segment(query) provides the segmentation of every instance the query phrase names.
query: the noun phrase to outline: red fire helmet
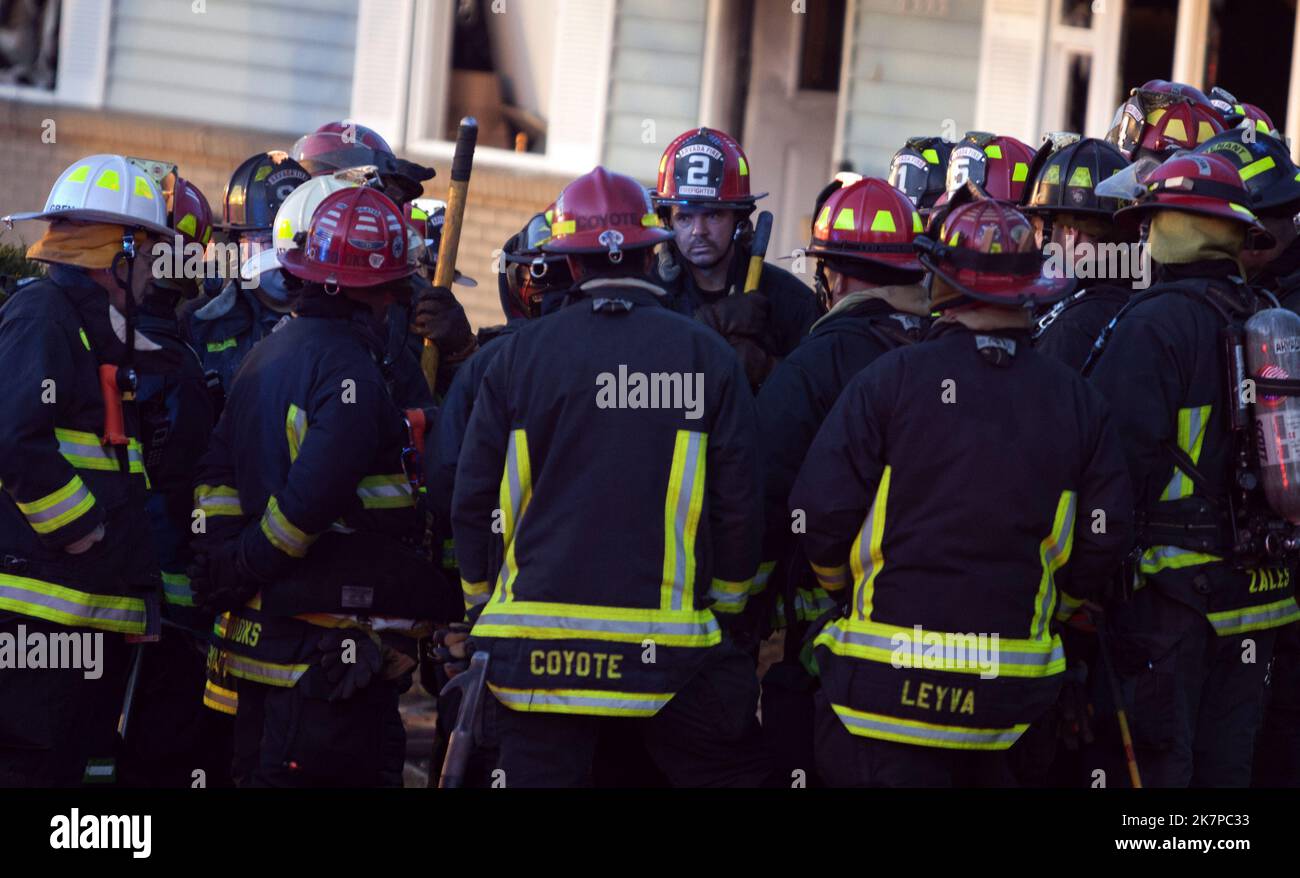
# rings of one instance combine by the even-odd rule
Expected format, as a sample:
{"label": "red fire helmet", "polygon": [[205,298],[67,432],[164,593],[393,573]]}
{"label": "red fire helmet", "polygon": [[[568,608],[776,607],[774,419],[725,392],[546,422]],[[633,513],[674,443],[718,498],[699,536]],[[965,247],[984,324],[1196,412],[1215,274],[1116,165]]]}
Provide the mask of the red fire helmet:
{"label": "red fire helmet", "polygon": [[766,193],[751,194],[748,159],[735,139],[721,131],[704,127],[681,134],[671,143],[661,157],[654,199],[655,207],[668,207],[674,205],[707,205],[726,209],[752,210],[757,199],[765,197]]}
{"label": "red fire helmet", "polygon": [[932,307],[942,309],[971,304],[967,299],[1014,307],[1031,307],[1058,301],[1068,295],[1075,285],[1073,279],[1048,277],[1043,272],[1044,258],[1035,241],[1034,231],[1028,219],[1014,207],[991,199],[981,199],[957,205],[944,217],[936,238],[924,234],[916,239],[921,264],[954,288],[959,295],[932,301]]}
{"label": "red fire helmet", "polygon": [[543,252],[571,254],[607,253],[616,262],[623,251],[648,247],[669,239],[671,235],[661,224],[645,188],[632,178],[598,167],[567,185],[556,201],[550,239],[541,245]]}
{"label": "red fire helmet", "polygon": [[806,251],[810,255],[862,261],[907,271],[924,272],[913,246],[914,238],[923,231],[922,217],[908,197],[885,180],[877,178],[863,178],[833,192],[824,203],[814,223],[811,243]]}
{"label": "red fire helmet", "polygon": [[1116,221],[1131,227],[1153,211],[1172,210],[1220,218],[1245,225],[1253,247],[1270,248],[1275,241],[1250,208],[1251,196],[1235,166],[1226,157],[1213,153],[1179,155],[1164,162],[1145,181],[1146,192],[1140,197],[1137,204],[1116,213]]}
{"label": "red fire helmet", "polygon": [[315,176],[350,168],[373,164],[376,153],[393,154],[391,147],[377,132],[365,126],[343,120],[324,124],[315,131],[300,138],[292,147],[290,157]]}
{"label": "red fire helmet", "polygon": [[339,287],[354,288],[373,287],[413,275],[418,268],[408,247],[408,229],[401,211],[391,199],[371,187],[358,187],[340,190],[326,197],[317,208],[308,226],[304,246],[286,251],[280,256],[285,268],[298,278]]}

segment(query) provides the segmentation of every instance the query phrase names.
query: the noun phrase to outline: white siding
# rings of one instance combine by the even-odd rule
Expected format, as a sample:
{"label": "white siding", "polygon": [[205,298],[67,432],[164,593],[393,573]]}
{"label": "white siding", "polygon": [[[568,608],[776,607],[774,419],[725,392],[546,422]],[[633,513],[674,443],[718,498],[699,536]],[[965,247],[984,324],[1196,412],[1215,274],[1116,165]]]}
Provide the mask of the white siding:
{"label": "white siding", "polygon": [[356,41],[358,0],[207,0],[204,13],[195,13],[189,0],[116,0],[107,77],[106,106],[111,109],[191,119],[207,123],[301,134],[327,121],[349,116]]}
{"label": "white siding", "polygon": [[899,11],[905,7],[896,0],[857,0],[854,20],[850,24],[853,36],[848,72],[842,153],[858,173],[883,176],[895,151],[912,135],[944,134],[945,120],[951,120],[957,138],[973,127],[984,0],[947,0],[914,6],[933,8],[940,14],[930,15]]}
{"label": "white siding", "polygon": [[[604,161],[611,169],[653,183],[660,157],[669,142],[680,133],[698,125],[704,52],[707,3],[697,0],[619,0],[617,6],[609,89]],[[654,142],[643,142],[647,119],[654,122]]]}

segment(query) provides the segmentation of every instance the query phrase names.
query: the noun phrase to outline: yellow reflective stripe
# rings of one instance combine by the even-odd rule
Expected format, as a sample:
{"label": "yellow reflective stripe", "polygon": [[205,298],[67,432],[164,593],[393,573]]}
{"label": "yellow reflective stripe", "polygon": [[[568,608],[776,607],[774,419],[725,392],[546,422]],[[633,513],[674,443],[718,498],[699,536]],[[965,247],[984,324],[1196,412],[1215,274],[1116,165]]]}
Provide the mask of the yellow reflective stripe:
{"label": "yellow reflective stripe", "polygon": [[187,575],[162,571],[161,576],[163,583],[164,599],[166,603],[179,606],[195,606],[195,602],[190,579]]}
{"label": "yellow reflective stripe", "polygon": [[661,226],[659,218],[656,213],[646,213],[641,220],[642,227],[657,228]]}
{"label": "yellow reflective stripe", "polygon": [[988,158],[1000,159],[1003,157],[1000,146],[996,144],[987,145],[984,150]]}
{"label": "yellow reflective stripe", "polygon": [[66,182],[87,182],[90,169],[90,165],[80,165],[66,178]]}
{"label": "yellow reflective stripe", "polygon": [[1275,161],[1272,156],[1265,156],[1241,168],[1239,172],[1243,182],[1251,179],[1258,174],[1276,167]]}
{"label": "yellow reflective stripe", "polygon": [[531,499],[531,467],[526,432],[523,428],[511,431],[508,443],[505,465],[499,492],[499,500],[503,518],[503,544],[505,548],[504,559],[498,578],[499,601],[511,600],[511,590],[517,571],[515,552],[518,525]]}
{"label": "yellow reflective stripe", "polygon": [[486,605],[473,630],[475,636],[543,640],[594,640],[638,644],[648,638],[663,646],[706,647],[720,643],[721,631],[714,613],[707,610],[666,610],[655,608],[607,607],[532,601],[513,601],[506,603],[493,601]]}
{"label": "yellow reflective stripe", "polygon": [[1090,171],[1088,167],[1080,165],[1073,172],[1067,184],[1068,187],[1093,188],[1093,183]]}
{"label": "yellow reflective stripe", "polygon": [[237,692],[217,685],[211,681],[206,681],[202,704],[212,709],[232,716],[237,713],[238,697]]}
{"label": "yellow reflective stripe", "polygon": [[489,684],[490,691],[504,705],[517,711],[550,713],[632,717],[652,716],[671,700],[675,693],[648,693],[569,689],[533,690],[517,689]]}
{"label": "yellow reflective stripe", "polygon": [[131,634],[144,634],[146,619],[145,603],[142,598],[93,594],[50,582],[11,574],[0,573],[0,609],[74,627],[89,627],[101,630]]}
{"label": "yellow reflective stripe", "polygon": [[738,172],[740,176],[749,176],[749,171],[747,161],[744,156],[737,156],[738,166]]}
{"label": "yellow reflective stripe", "polygon": [[1256,215],[1249,209],[1241,205],[1229,202],[1229,207],[1239,213],[1252,220],[1256,219]]}
{"label": "yellow reflective stripe", "polygon": [[802,621],[814,621],[827,611],[834,607],[836,602],[827,592],[820,588],[805,589],[800,588],[796,590],[795,609],[797,617]]}
{"label": "yellow reflective stripe", "polygon": [[838,591],[850,585],[849,574],[849,568],[847,564],[832,566],[823,566],[810,562],[810,566],[822,587],[829,591]]}
{"label": "yellow reflective stripe", "polygon": [[403,474],[365,476],[358,484],[357,493],[361,499],[364,508],[372,509],[412,508],[416,504],[409,482]]}
{"label": "yellow reflective stripe", "polygon": [[219,342],[206,342],[206,351],[213,353],[220,352],[237,346],[237,337],[231,337]]}
{"label": "yellow reflective stripe", "polygon": [[1140,563],[1140,571],[1145,574],[1154,574],[1167,569],[1178,569],[1222,561],[1222,557],[1209,554],[1196,552],[1172,546],[1156,546],[1144,551]]}
{"label": "yellow reflective stripe", "polygon": [[851,231],[856,228],[855,216],[854,209],[845,207],[841,209],[836,217],[832,228],[835,230],[844,230]]}
{"label": "yellow reflective stripe", "polygon": [[693,587],[695,573],[695,540],[703,504],[706,465],[707,433],[677,430],[664,507],[664,550],[660,597],[660,607],[665,610],[682,610],[692,607],[694,602]]}
{"label": "yellow reflective stripe", "polygon": [[919,667],[952,673],[982,675],[991,672],[1004,677],[1041,678],[1065,671],[1065,652],[1058,636],[1040,640],[987,636],[983,649],[992,654],[987,667],[973,657],[979,654],[979,636],[975,634],[921,630],[908,629],[897,626],[848,618],[831,621],[815,639],[815,645],[827,647],[834,654],[887,665],[893,668],[912,667],[913,657],[920,660]]}
{"label": "yellow reflective stripe", "polygon": [[934,724],[888,716],[853,709],[843,705],[833,704],[833,708],[848,731],[856,735],[916,745],[949,749],[986,750],[1007,750],[1028,727],[1028,723],[1006,728],[981,728]]}
{"label": "yellow reflective stripe", "polygon": [[108,189],[111,191],[120,191],[120,179],[118,173],[112,170],[104,170],[99,175],[94,185],[100,188]]}
{"label": "yellow reflective stripe", "polygon": [[940,160],[936,150],[932,148],[923,150],[922,155],[929,164],[939,164]]}
{"label": "yellow reflective stripe", "polygon": [[1057,595],[1054,578],[1055,572],[1068,562],[1072,550],[1077,504],[1077,497],[1074,491],[1063,491],[1058,501],[1051,533],[1040,542],[1040,555],[1042,570],[1039,588],[1035,597],[1034,612],[1030,628],[1031,636],[1037,639],[1046,638]]}
{"label": "yellow reflective stripe", "polygon": [[490,595],[490,590],[487,582],[470,582],[462,578],[461,582],[462,592],[467,612],[473,607],[486,603]]}
{"label": "yellow reflective stripe", "polygon": [[[1198,407],[1180,408],[1178,416],[1177,446],[1186,453],[1193,463],[1198,463],[1212,407],[1207,405]],[[1194,486],[1190,477],[1175,464],[1171,478],[1160,496],[1161,501],[1182,499],[1192,495]]]}
{"label": "yellow reflective stripe", "polygon": [[238,492],[235,488],[223,485],[209,485],[203,484],[196,487],[194,493],[196,508],[203,510],[206,516],[238,516],[243,514]]}
{"label": "yellow reflective stripe", "polygon": [[311,666],[307,664],[284,664],[255,659],[231,652],[226,655],[225,669],[231,676],[273,686],[292,687]]}
{"label": "yellow reflective stripe", "polygon": [[1084,599],[1076,598],[1063,591],[1058,591],[1059,601],[1059,606],[1054,618],[1058,621],[1065,622],[1084,604]]}
{"label": "yellow reflective stripe", "polygon": [[1289,624],[1300,619],[1300,609],[1294,596],[1273,603],[1207,614],[1208,619],[1218,635],[1227,636],[1258,630],[1265,630]]}
{"label": "yellow reflective stripe", "polygon": [[573,234],[576,230],[576,221],[571,220],[554,223],[552,227],[552,236],[555,237],[566,234]]}
{"label": "yellow reflective stripe", "polygon": [[305,412],[294,404],[290,404],[287,411],[285,427],[289,453],[291,463],[295,461],[299,453],[307,431],[307,420]]}
{"label": "yellow reflective stripe", "polygon": [[48,495],[30,503],[15,502],[26,518],[33,530],[39,534],[49,534],[79,519],[93,507],[95,499],[79,476],[75,475],[66,485]]}
{"label": "yellow reflective stripe", "polygon": [[1024,162],[1016,162],[1013,167],[1012,182],[1023,182],[1027,180],[1028,176],[1028,164]]}
{"label": "yellow reflective stripe", "polygon": [[775,570],[776,561],[764,561],[760,565],[752,581],[749,591],[749,595],[752,596],[759,594],[765,589],[771,573]]}
{"label": "yellow reflective stripe", "polygon": [[291,557],[300,558],[304,557],[317,536],[307,534],[291,522],[279,508],[277,497],[273,495],[269,500],[261,521],[260,528],[265,537],[278,549]]}
{"label": "yellow reflective stripe", "polygon": [[892,471],[892,466],[885,466],[872,506],[850,550],[850,561],[855,587],[855,601],[857,618],[868,621],[872,610],[874,582],[884,564],[882,544],[885,526],[886,506]]}
{"label": "yellow reflective stripe", "polygon": [[740,613],[746,605],[752,584],[752,580],[731,581],[713,578],[710,585],[709,595],[715,602],[712,608],[715,612],[732,613]]}

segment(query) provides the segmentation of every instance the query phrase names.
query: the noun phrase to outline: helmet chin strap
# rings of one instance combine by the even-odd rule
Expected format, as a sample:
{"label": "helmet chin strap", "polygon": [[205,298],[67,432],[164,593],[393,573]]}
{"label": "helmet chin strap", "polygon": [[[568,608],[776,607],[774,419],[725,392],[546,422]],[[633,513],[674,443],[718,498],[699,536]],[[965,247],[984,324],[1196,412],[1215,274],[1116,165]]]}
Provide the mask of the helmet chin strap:
{"label": "helmet chin strap", "polygon": [[[136,251],[134,235],[130,230],[126,230],[123,236],[121,252],[115,254],[110,267],[110,272],[115,282],[124,293],[123,316],[125,320],[124,341],[126,347],[125,364],[129,366],[133,360],[135,341],[135,316],[136,306],[133,286]],[[124,282],[119,276],[118,268],[124,261],[126,265],[126,276]]]}

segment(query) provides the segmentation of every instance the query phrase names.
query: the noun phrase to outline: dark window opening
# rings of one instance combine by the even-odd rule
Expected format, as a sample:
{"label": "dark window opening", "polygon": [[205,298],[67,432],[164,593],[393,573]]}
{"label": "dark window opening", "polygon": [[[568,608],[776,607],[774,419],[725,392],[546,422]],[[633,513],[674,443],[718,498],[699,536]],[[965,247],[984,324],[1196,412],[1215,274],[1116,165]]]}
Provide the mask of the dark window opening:
{"label": "dark window opening", "polygon": [[61,4],[60,0],[29,0],[22,3],[0,3],[0,84],[26,86],[49,90],[53,90],[56,84]]}
{"label": "dark window opening", "polygon": [[1064,119],[1065,131],[1084,133],[1087,121],[1087,110],[1092,59],[1088,54],[1071,54],[1067,62]]}
{"label": "dark window opening", "polygon": [[1287,102],[1296,15],[1296,0],[1251,0],[1248,14],[1243,14],[1242,4],[1212,0],[1205,61],[1205,88],[1220,84],[1240,101],[1257,105],[1266,112],[1279,128],[1285,124],[1283,116]]}
{"label": "dark window opening", "polygon": [[825,0],[807,5],[802,37],[799,84],[801,90],[835,91],[839,89],[844,31],[846,24],[847,0]]}
{"label": "dark window opening", "polygon": [[1179,0],[1129,0],[1125,7],[1120,64],[1119,87],[1122,95],[1116,95],[1115,104],[1132,89],[1152,79],[1169,79],[1172,74]]}

